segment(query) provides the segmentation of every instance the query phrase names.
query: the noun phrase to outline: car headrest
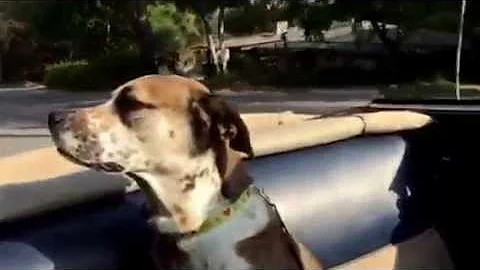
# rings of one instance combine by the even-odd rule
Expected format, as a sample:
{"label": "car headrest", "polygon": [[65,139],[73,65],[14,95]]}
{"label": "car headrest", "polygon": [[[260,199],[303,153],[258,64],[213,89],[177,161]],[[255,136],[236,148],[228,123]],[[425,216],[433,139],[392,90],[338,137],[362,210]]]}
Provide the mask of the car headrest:
{"label": "car headrest", "polygon": [[267,129],[259,130],[251,134],[252,147],[256,156],[262,156],[277,153],[339,141],[365,134],[388,134],[408,130],[417,129],[432,123],[431,117],[427,115],[410,111],[379,111],[381,112],[362,113],[349,115],[345,116],[321,118],[307,121],[299,121],[286,125],[278,126]]}

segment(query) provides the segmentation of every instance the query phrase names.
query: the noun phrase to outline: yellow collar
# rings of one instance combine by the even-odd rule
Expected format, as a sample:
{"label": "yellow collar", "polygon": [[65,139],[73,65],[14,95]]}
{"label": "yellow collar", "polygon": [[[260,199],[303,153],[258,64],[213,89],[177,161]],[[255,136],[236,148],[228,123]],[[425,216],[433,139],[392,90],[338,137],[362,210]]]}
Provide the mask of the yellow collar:
{"label": "yellow collar", "polygon": [[220,211],[208,217],[202,224],[199,229],[195,234],[201,234],[209,231],[219,226],[228,220],[236,214],[244,210],[246,206],[254,191],[255,187],[251,185],[244,191],[236,201],[224,208]]}

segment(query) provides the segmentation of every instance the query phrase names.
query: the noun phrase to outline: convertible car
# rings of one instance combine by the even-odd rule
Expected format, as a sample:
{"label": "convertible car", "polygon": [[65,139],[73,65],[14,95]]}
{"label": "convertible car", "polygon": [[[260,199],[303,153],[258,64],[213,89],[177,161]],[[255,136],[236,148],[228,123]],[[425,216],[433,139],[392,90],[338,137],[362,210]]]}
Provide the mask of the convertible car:
{"label": "convertible car", "polygon": [[[473,128],[479,121],[480,103],[460,101],[410,101],[375,100],[370,105],[323,116],[282,113],[272,115],[243,115],[252,134],[252,142],[256,157],[248,161],[250,172],[257,186],[263,188],[277,206],[289,230],[318,256],[326,269],[447,269],[462,268],[465,264],[463,247],[458,243],[470,212],[463,213],[465,188],[476,175],[477,160],[469,156],[477,153],[479,135]],[[145,269],[152,266],[149,254],[151,232],[147,226],[143,209],[144,197],[136,187],[124,180],[112,181],[112,177],[77,167],[57,155],[52,147],[0,160],[0,168],[16,168],[9,178],[0,180],[0,269]],[[31,156],[41,155],[45,166]],[[42,165],[49,168],[36,172]]]}

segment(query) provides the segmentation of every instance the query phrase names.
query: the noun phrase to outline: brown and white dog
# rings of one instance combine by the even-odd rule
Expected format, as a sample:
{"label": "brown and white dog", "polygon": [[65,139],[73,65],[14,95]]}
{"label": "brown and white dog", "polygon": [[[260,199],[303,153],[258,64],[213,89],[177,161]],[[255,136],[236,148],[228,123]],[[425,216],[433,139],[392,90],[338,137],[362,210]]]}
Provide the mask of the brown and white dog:
{"label": "brown and white dog", "polygon": [[121,173],[136,181],[145,194],[152,214],[150,222],[157,230],[159,238],[155,245],[154,259],[159,268],[257,269],[320,269],[320,264],[306,248],[294,240],[285,229],[278,213],[253,184],[246,171],[246,165],[242,160],[242,153],[251,157],[253,153],[247,128],[238,113],[221,98],[212,94],[201,82],[178,76],[147,75],[125,83],[113,91],[111,99],[101,105],[69,111],[54,112],[49,115],[49,128],[58,150],[62,155],[76,163],[109,173]]}

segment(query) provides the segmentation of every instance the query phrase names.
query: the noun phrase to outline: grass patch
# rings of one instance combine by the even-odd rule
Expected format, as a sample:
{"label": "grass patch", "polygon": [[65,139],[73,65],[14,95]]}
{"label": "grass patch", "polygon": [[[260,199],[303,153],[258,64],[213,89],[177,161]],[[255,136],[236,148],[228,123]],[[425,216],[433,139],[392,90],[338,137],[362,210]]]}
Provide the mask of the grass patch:
{"label": "grass patch", "polygon": [[[456,99],[456,87],[455,83],[444,79],[439,79],[431,81],[419,81],[397,85],[392,85],[380,87],[379,88],[384,97],[390,99]],[[461,85],[461,89],[460,93],[462,98],[480,98],[480,89],[474,85]]]}
{"label": "grass patch", "polygon": [[224,73],[213,76],[202,81],[208,88],[212,90],[216,90],[225,88],[229,88],[233,85],[241,81],[242,81],[241,77],[235,73],[230,72],[228,73]]}

